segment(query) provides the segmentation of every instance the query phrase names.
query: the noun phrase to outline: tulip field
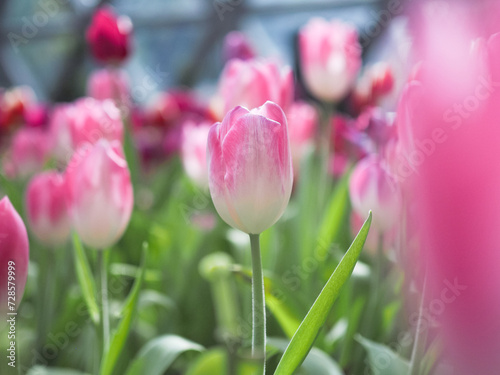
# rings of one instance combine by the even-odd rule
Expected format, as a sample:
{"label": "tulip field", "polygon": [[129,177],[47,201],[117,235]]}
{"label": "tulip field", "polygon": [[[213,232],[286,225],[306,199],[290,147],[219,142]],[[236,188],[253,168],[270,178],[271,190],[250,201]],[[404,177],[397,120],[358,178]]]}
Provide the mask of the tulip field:
{"label": "tulip field", "polygon": [[[92,65],[85,75],[75,73],[65,100],[43,96],[26,82],[10,80],[0,66],[0,374],[42,375],[493,375],[500,374],[500,234],[500,147],[500,53],[500,2],[491,0],[473,2],[381,0],[364,24],[349,7],[337,17],[327,17],[315,7],[288,39],[290,54],[278,54],[269,41],[238,27],[227,27],[211,48],[217,51],[217,78],[157,88],[157,82],[136,79],[137,54],[146,47],[137,42],[145,23],[114,1],[84,5],[89,13],[83,26],[85,53]],[[42,13],[54,21],[71,1],[44,0],[33,17],[25,17],[21,35],[5,26],[6,48],[23,49],[29,22],[40,23]],[[214,0],[212,12],[220,21],[252,9],[249,2]],[[143,87],[156,87],[147,100],[136,95]],[[175,61],[183,51],[170,48],[168,56]]]}

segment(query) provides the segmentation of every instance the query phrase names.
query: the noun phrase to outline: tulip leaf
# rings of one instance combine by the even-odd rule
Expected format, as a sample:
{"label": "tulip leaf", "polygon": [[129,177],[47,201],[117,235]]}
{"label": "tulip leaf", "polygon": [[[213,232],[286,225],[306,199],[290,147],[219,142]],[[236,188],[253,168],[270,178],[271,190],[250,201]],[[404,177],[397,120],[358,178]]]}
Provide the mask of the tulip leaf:
{"label": "tulip leaf", "polygon": [[291,375],[302,363],[311,349],[320,330],[324,324],[333,305],[342,287],[350,277],[365,242],[371,224],[372,216],[371,212],[351,245],[326,284],[314,303],[292,338],[280,361],[274,375]]}
{"label": "tulip leaf", "polygon": [[201,354],[197,360],[195,361],[194,365],[189,368],[186,375],[214,375],[227,374],[227,365],[228,361],[226,351],[221,348],[215,348],[217,349],[212,349]]}
{"label": "tulip leaf", "polygon": [[408,374],[410,367],[408,362],[387,346],[374,342],[365,338],[358,334],[355,339],[364,347],[368,354],[368,358],[369,364],[373,373],[382,373],[385,375],[393,375]]}
{"label": "tulip leaf", "polygon": [[92,321],[97,325],[100,319],[100,314],[95,293],[95,281],[84,249],[78,234],[74,233],[73,236],[73,246],[75,254],[75,267],[80,287]]}
{"label": "tulip leaf", "polygon": [[79,371],[71,369],[63,368],[50,367],[40,366],[35,366],[30,369],[29,370],[26,375],[88,375],[90,374]]}
{"label": "tulip leaf", "polygon": [[[344,375],[344,373],[338,364],[322,350],[313,347],[301,366],[301,370],[308,375]],[[285,350],[288,344],[287,340],[279,338],[268,338],[267,345],[268,350],[273,347],[277,349],[281,352]]]}
{"label": "tulip leaf", "polygon": [[202,351],[204,350],[203,346],[178,336],[174,335],[164,335],[148,342],[139,352],[129,367],[125,375],[140,375],[144,374],[153,375],[162,375],[180,354],[187,351]]}
{"label": "tulip leaf", "polygon": [[110,344],[109,350],[106,354],[101,364],[101,375],[108,375],[112,374],[113,369],[124,346],[130,331],[135,314],[144,277],[148,254],[148,243],[143,243],[142,259],[140,269],[131,291],[125,303],[121,314],[122,318],[115,332],[112,334]]}

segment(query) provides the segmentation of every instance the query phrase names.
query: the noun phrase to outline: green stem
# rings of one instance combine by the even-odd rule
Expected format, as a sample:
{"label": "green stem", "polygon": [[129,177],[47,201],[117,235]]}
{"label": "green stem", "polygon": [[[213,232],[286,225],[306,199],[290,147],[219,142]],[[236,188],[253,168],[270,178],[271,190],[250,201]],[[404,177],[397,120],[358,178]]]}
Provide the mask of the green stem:
{"label": "green stem", "polygon": [[424,280],[423,290],[420,303],[419,312],[419,318],[417,324],[415,335],[415,339],[414,343],[410,362],[409,375],[418,375],[420,371],[420,362],[424,352],[427,337],[426,336],[427,330],[421,325],[423,324],[422,319],[424,312],[424,306],[426,297],[427,281],[427,276],[425,275]]}
{"label": "green stem", "polygon": [[104,359],[109,347],[109,334],[110,330],[109,325],[109,304],[108,297],[107,274],[107,270],[109,255],[107,250],[103,250],[97,252],[100,276],[101,308],[101,317],[102,339],[102,354]]}
{"label": "green stem", "polygon": [[262,266],[261,259],[259,239],[259,234],[250,234],[251,249],[252,257],[252,356],[256,359],[261,360],[263,374],[265,370],[265,359],[266,337],[266,319],[265,308],[264,285]]}

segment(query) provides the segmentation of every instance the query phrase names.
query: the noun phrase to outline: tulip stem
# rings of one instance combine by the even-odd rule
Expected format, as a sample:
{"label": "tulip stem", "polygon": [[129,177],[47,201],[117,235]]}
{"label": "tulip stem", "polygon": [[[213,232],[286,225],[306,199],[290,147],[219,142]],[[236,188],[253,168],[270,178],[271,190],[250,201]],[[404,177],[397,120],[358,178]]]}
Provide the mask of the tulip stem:
{"label": "tulip stem", "polygon": [[100,275],[100,279],[101,309],[102,340],[102,348],[103,352],[102,354],[104,359],[109,347],[109,331],[110,333],[109,314],[108,287],[107,284],[107,270],[109,255],[108,250],[98,251],[98,259]]}
{"label": "tulip stem", "polygon": [[262,370],[265,371],[265,359],[266,337],[266,317],[265,306],[264,285],[259,238],[259,234],[250,234],[251,249],[252,257],[252,356],[254,359],[261,360],[263,365]]}

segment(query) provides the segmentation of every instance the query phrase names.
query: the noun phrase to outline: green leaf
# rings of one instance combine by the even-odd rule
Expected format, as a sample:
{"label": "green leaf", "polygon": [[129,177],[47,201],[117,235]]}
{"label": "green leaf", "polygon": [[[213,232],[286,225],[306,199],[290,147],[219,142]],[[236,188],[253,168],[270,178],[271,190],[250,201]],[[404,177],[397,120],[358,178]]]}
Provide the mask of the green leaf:
{"label": "green leaf", "polygon": [[131,291],[125,303],[122,313],[122,318],[116,330],[113,334],[110,343],[109,351],[106,354],[101,365],[101,375],[107,375],[112,374],[115,364],[125,344],[127,338],[129,334],[136,310],[136,306],[138,301],[144,277],[148,254],[148,247],[147,243],[143,243],[143,249],[141,265],[140,269]]}
{"label": "green leaf", "polygon": [[346,282],[351,274],[358,259],[369,231],[372,218],[371,212],[348,250],[329,279],[294,335],[283,355],[274,374],[277,375],[291,375],[299,367],[306,357],[310,350],[320,330],[324,324],[331,309],[342,287]]}
{"label": "green leaf", "polygon": [[99,324],[100,314],[95,293],[95,283],[91,269],[82,244],[77,233],[73,233],[73,246],[75,254],[75,265],[77,276],[82,293],[91,318],[96,325]]}
{"label": "green leaf", "polygon": [[226,351],[220,348],[212,349],[203,353],[196,361],[194,365],[189,369],[186,375],[216,375],[227,374],[227,364],[228,360],[227,358]]}
{"label": "green leaf", "polygon": [[384,345],[374,342],[365,338],[358,334],[355,339],[365,348],[368,353],[368,358],[371,370],[374,374],[395,375],[408,374],[409,370],[409,363],[388,347]]}
{"label": "green leaf", "polygon": [[195,351],[202,351],[204,350],[203,346],[175,335],[164,335],[148,342],[139,352],[129,367],[125,375],[140,375],[144,374],[153,375],[159,375],[163,374],[179,355],[186,351],[194,350]]}
{"label": "green leaf", "polygon": [[32,367],[34,368],[29,369],[29,370],[26,375],[88,375],[90,374],[86,373],[70,369],[62,368],[51,367],[37,366]]}
{"label": "green leaf", "polygon": [[[316,348],[312,348],[302,364],[301,368],[307,375],[344,375],[344,373],[336,362],[324,352]],[[285,350],[288,344],[288,341],[280,338],[268,338],[267,343],[267,347],[273,347],[281,351],[281,352]]]}

